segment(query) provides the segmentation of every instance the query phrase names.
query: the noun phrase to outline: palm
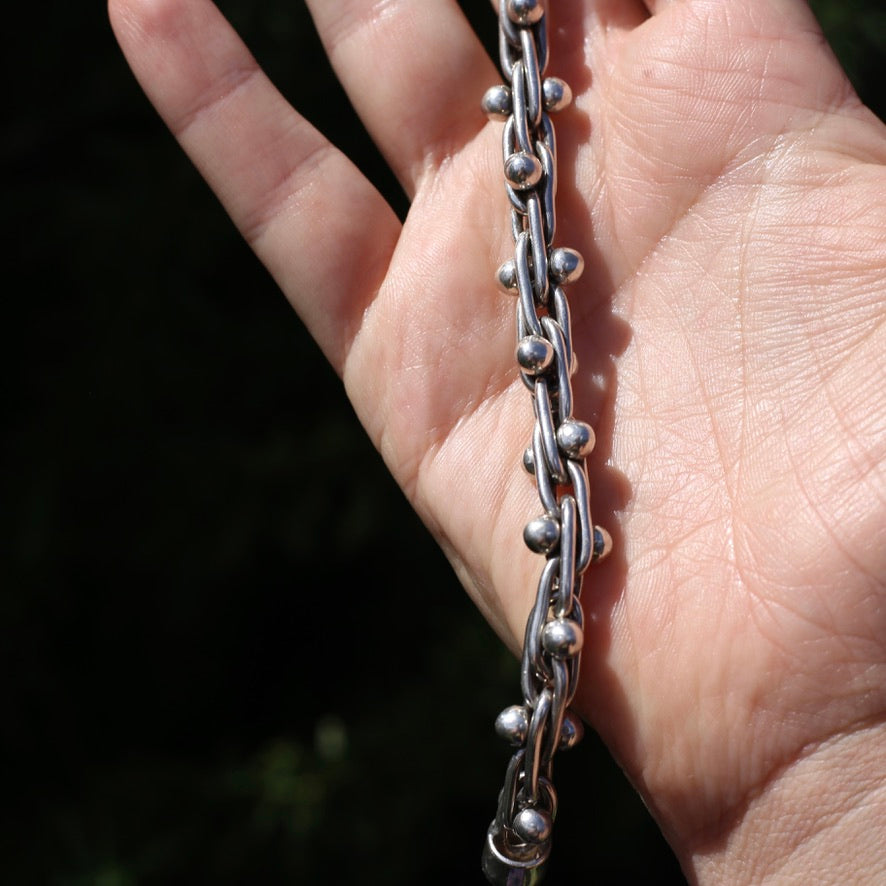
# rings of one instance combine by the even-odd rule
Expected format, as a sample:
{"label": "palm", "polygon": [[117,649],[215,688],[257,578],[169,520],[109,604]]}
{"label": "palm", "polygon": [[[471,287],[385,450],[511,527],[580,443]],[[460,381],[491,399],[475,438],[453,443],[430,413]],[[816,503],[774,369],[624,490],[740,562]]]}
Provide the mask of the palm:
{"label": "palm", "polygon": [[[800,3],[670,4],[652,18],[628,3],[585,16],[575,6],[565,34],[554,33],[554,71],[574,85],[577,106],[556,119],[560,141],[559,241],[583,252],[589,268],[571,292],[579,366],[576,413],[597,425],[599,446],[590,463],[595,519],[612,529],[620,549],[589,575],[583,602],[590,621],[579,706],[624,763],[676,843],[713,838],[719,823],[807,747],[882,716],[886,637],[878,577],[883,488],[877,471],[883,434],[879,275],[886,264],[886,209],[874,197],[885,185],[886,137],[879,123],[858,106]],[[539,508],[530,479],[517,467],[530,430],[531,408],[512,361],[512,302],[491,285],[493,268],[508,252],[507,209],[500,182],[499,127],[480,121],[477,99],[497,78],[451,7],[441,4],[443,43],[427,71],[408,40],[383,46],[374,63],[363,40],[384,30],[348,26],[359,3],[316,3],[315,16],[356,104],[414,200],[403,232],[377,195],[295,118],[267,122],[282,107],[262,82],[237,86],[264,97],[242,107],[222,89],[207,113],[193,113],[240,56],[190,66],[183,52],[176,82],[159,70],[160,42],[140,41],[117,10],[118,31],[137,73],[343,376],[355,408],[398,480],[448,553],[472,595],[509,644],[517,646],[540,564],[519,542],[521,525]],[[200,0],[188,15],[159,2],[154,28],[225,34]],[[254,132],[225,149],[214,116],[254,124]],[[384,49],[400,70],[370,94],[360,86],[372,73],[376,85]],[[455,82],[456,99],[434,106],[431,76]],[[310,255],[292,253],[309,230],[323,241]],[[429,29],[430,4],[399,14]],[[300,158],[321,175],[304,179]]]}

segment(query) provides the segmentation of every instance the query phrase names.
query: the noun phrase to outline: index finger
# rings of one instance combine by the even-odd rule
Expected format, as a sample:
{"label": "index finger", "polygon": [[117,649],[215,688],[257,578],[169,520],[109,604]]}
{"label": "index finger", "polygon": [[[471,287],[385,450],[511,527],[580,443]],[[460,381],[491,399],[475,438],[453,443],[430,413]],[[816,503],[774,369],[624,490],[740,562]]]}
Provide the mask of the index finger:
{"label": "index finger", "polygon": [[117,39],[146,94],[266,267],[271,272],[335,368],[339,373],[364,311],[378,290],[399,235],[400,225],[389,205],[351,163],[285,101],[210,0],[109,0],[109,14]]}

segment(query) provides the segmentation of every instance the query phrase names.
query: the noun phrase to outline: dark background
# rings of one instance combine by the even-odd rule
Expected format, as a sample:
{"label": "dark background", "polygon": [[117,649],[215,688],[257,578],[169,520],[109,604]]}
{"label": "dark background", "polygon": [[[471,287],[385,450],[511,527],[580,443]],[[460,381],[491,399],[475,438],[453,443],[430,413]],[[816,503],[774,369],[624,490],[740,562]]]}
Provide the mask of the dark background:
{"label": "dark background", "polygon": [[[357,425],[336,379],[277,290],[151,110],[124,64],[99,3],[47,2],[21,9],[6,33],[3,156],[4,319],[2,329],[4,444],[0,752],[5,819],[0,827],[0,883],[108,886],[162,883],[480,883],[477,859],[509,753],[491,731],[497,710],[518,700],[517,666],[473,607]],[[557,762],[561,804],[550,883],[681,883],[679,870],[642,805],[594,736]],[[377,182],[402,214],[406,205],[356,120],[323,57],[308,17],[299,2],[225,0],[220,4],[282,91]],[[822,0],[814,6],[863,97],[884,117],[886,17],[880,0]],[[496,23],[487,3],[469,5],[480,33],[494,41]]]}

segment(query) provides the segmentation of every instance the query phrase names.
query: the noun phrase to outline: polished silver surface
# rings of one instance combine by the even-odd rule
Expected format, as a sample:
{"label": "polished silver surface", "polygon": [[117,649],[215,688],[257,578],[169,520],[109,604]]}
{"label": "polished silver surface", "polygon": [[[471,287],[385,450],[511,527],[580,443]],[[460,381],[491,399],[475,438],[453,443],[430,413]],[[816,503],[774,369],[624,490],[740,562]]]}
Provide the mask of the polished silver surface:
{"label": "polished silver surface", "polygon": [[547,812],[531,807],[527,807],[518,812],[513,823],[513,829],[517,837],[528,843],[542,843],[550,839],[553,823],[550,816]]}
{"label": "polished silver surface", "polygon": [[522,26],[534,24],[540,20],[544,13],[544,9],[540,0],[507,0],[506,8],[509,19],[516,24]]}
{"label": "polished silver surface", "polygon": [[557,248],[552,251],[549,262],[551,277],[556,283],[562,284],[576,282],[581,276],[584,269],[584,260],[578,251],[570,248]]}
{"label": "polished silver surface", "polygon": [[550,843],[542,844],[543,851],[533,845],[534,854],[526,858],[520,858],[515,852],[513,846],[504,842],[501,831],[494,831],[490,825],[481,860],[482,870],[488,881],[495,886],[537,886],[543,881],[546,864],[550,849]]}
{"label": "polished silver surface", "polygon": [[539,159],[523,151],[519,151],[510,155],[505,162],[505,178],[509,185],[516,190],[527,190],[533,188],[539,181],[543,173],[543,168]]}
{"label": "polished silver surface", "polygon": [[517,289],[518,285],[516,265],[514,260],[510,259],[501,264],[496,273],[496,278],[501,288],[507,291]]}
{"label": "polished silver surface", "polygon": [[568,750],[576,746],[581,740],[584,734],[584,725],[578,716],[571,711],[567,711],[561,728],[559,744],[558,750]]}
{"label": "polished silver surface", "polygon": [[592,558],[595,563],[606,558],[612,550],[613,545],[613,541],[608,531],[604,528],[600,526],[593,526],[593,551]]}
{"label": "polished silver surface", "polygon": [[533,552],[547,554],[554,550],[559,542],[560,534],[560,523],[548,514],[534,519],[527,523],[524,529],[524,540],[526,544]]}
{"label": "polished silver surface", "polygon": [[[492,120],[504,121],[512,114],[512,100],[511,91],[506,85],[496,85],[486,91],[481,102],[484,113]],[[546,102],[548,93],[544,92],[545,100]]]}
{"label": "polished silver surface", "polygon": [[565,455],[570,458],[586,458],[593,450],[595,443],[595,434],[590,424],[573,419],[566,419],[558,428],[556,433],[558,444]]}
{"label": "polished silver surface", "polygon": [[505,740],[517,747],[525,745],[530,720],[528,708],[524,705],[512,705],[501,712],[496,719],[495,724],[496,733]]}
{"label": "polished silver surface", "polygon": [[547,653],[555,658],[570,658],[576,655],[581,649],[583,645],[583,632],[581,627],[576,621],[566,618],[556,618],[546,623],[542,632],[542,646]]}
{"label": "polished silver surface", "polygon": [[515,354],[517,362],[526,374],[535,375],[547,369],[554,357],[554,348],[548,340],[540,336],[530,335],[522,338],[518,343]]}
{"label": "polished silver surface", "polygon": [[571,104],[572,100],[572,91],[568,84],[560,78],[550,77],[544,80],[542,86],[544,108],[549,113],[554,113],[563,110]]}
{"label": "polished silver surface", "polygon": [[550,114],[568,107],[573,99],[569,86],[557,77],[545,76],[549,53],[545,10],[541,0],[499,0],[499,58],[506,83],[488,89],[481,104],[489,119],[503,121],[501,147],[514,253],[497,271],[498,286],[516,296],[516,360],[520,378],[530,394],[534,416],[530,443],[522,454],[522,466],[534,479],[543,514],[527,522],[523,535],[528,547],[545,558],[525,632],[520,669],[521,704],[506,708],[496,719],[496,732],[514,748],[483,851],[482,870],[491,883],[501,886],[528,886],[541,882],[549,852],[558,799],[551,783],[553,757],[559,751],[574,747],[583,735],[582,722],[569,708],[577,690],[584,621],[580,600],[584,570],[611,550],[611,536],[591,522],[589,486],[585,460],[593,449],[596,437],[590,425],[573,417],[572,378],[578,366],[573,345],[569,304],[564,287],[579,280],[585,264],[576,249],[553,245],[556,233],[557,143]]}

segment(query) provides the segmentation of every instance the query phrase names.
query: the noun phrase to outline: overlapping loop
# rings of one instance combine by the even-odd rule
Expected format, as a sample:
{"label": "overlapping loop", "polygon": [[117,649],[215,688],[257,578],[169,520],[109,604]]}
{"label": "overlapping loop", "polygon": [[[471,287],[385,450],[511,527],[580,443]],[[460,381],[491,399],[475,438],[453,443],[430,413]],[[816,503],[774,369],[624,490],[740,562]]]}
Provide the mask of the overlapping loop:
{"label": "overlapping loop", "polygon": [[522,380],[531,393],[535,419],[530,446],[524,451],[523,464],[534,476],[543,513],[524,528],[526,545],[546,558],[526,627],[520,673],[523,705],[505,709],[496,728],[517,747],[510,761],[495,820],[490,827],[484,857],[484,871],[493,883],[537,883],[526,871],[539,869],[548,856],[556,799],[550,780],[555,751],[572,746],[581,738],[581,722],[568,710],[577,690],[584,620],[579,599],[583,574],[590,563],[608,550],[608,535],[592,526],[585,458],[593,448],[594,434],[589,425],[574,419],[571,380],[577,364],[573,348],[570,312],[564,286],[580,276],[584,262],[575,250],[552,247],[556,231],[556,137],[549,113],[567,106],[572,97],[567,85],[556,78],[545,79],[549,51],[545,17],[540,0],[499,0],[499,57],[507,85],[490,88],[482,103],[491,119],[503,120],[502,149],[506,189],[510,203],[514,258],[500,267],[497,278],[505,289],[516,291],[517,360]]}

